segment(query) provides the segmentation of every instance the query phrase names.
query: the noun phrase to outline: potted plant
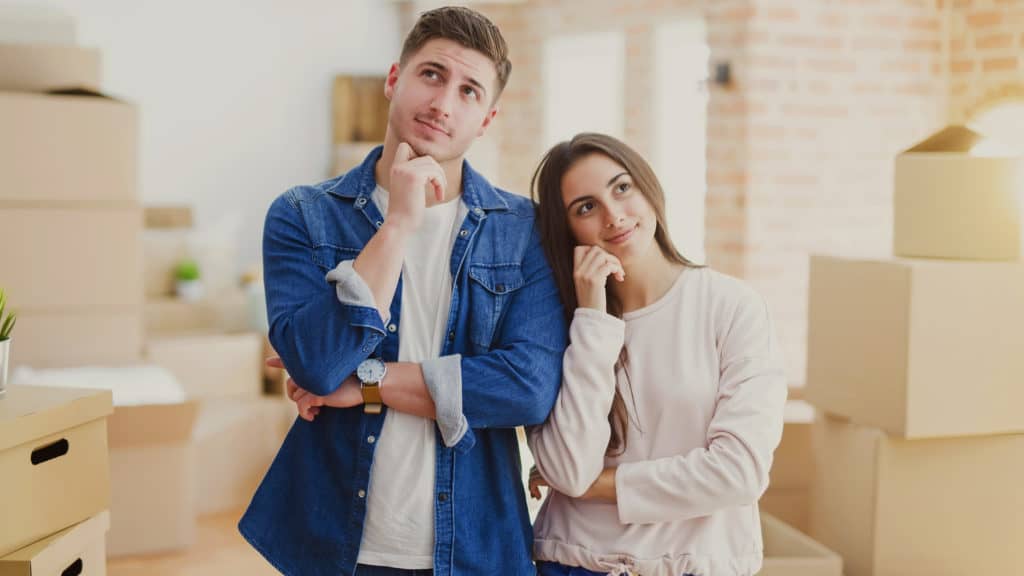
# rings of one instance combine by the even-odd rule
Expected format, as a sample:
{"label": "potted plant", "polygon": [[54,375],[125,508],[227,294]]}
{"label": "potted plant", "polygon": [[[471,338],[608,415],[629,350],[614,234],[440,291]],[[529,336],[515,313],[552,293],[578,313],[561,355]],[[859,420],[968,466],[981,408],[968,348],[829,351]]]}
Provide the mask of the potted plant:
{"label": "potted plant", "polygon": [[175,268],[176,290],[178,297],[185,301],[194,302],[202,299],[203,294],[203,290],[198,263],[192,259],[184,259],[179,262]]}
{"label": "potted plant", "polygon": [[9,354],[11,338],[11,333],[17,320],[17,316],[15,312],[6,312],[6,295],[3,289],[0,287],[0,396],[4,395],[6,391],[6,387],[9,361]]}

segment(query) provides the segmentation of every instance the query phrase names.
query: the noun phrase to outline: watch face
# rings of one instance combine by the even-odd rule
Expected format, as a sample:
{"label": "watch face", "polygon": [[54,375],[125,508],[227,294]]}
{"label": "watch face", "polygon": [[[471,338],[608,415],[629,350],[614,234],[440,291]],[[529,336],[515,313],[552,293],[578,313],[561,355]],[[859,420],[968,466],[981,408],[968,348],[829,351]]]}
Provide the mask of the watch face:
{"label": "watch face", "polygon": [[364,361],[357,367],[357,377],[362,382],[372,382],[379,383],[385,375],[386,368],[384,362],[376,358],[372,358]]}

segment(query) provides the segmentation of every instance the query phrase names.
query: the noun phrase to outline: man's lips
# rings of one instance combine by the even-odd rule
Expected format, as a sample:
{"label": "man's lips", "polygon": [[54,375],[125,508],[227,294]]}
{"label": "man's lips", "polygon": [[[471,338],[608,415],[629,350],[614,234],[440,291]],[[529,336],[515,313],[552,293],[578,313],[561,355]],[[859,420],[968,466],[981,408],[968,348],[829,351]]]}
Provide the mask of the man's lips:
{"label": "man's lips", "polygon": [[428,120],[417,118],[416,121],[422,125],[434,131],[447,136],[449,135],[448,131],[441,126],[435,123]]}
{"label": "man's lips", "polygon": [[619,231],[614,235],[605,239],[605,241],[614,244],[620,244],[625,242],[631,238],[637,227],[638,226],[633,226],[623,231]]}

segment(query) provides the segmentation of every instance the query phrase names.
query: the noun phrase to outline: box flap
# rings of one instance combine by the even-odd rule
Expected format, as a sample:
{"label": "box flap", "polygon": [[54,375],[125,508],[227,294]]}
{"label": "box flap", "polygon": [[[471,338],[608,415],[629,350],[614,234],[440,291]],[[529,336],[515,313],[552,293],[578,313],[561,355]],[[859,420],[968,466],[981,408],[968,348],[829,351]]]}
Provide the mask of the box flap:
{"label": "box flap", "polygon": [[965,126],[959,125],[953,125],[945,128],[906,150],[905,153],[943,152],[960,153],[969,153],[973,147],[983,141],[985,137]]}
{"label": "box flap", "polygon": [[199,406],[197,400],[188,402],[171,404],[155,404],[135,406],[117,406],[108,421],[108,441],[110,449],[165,444],[177,444],[190,441]]}
{"label": "box flap", "polygon": [[[105,510],[95,516],[0,558],[0,574],[4,571],[5,565],[18,564],[32,564],[34,568],[30,573],[52,574],[52,569],[78,556],[102,535],[108,531],[110,526],[110,518],[109,511]],[[43,570],[41,565],[46,565],[51,570]]]}
{"label": "box flap", "polygon": [[836,553],[802,532],[771,515],[761,512],[762,533],[765,557],[780,558],[833,558],[841,561]]}
{"label": "box flap", "polygon": [[951,125],[932,135],[901,153],[899,156],[921,154],[951,154],[974,157],[990,157],[1009,158],[1020,156],[1022,152],[1013,146],[980,133],[966,126],[960,125]]}
{"label": "box flap", "polygon": [[0,451],[109,415],[112,411],[112,395],[110,391],[76,388],[63,388],[39,386],[23,386],[11,385],[4,396],[0,396]]}
{"label": "box flap", "polygon": [[97,49],[74,46],[31,44],[0,44],[0,90],[11,91],[43,92],[59,89],[78,88],[99,91],[101,82],[101,55]]}

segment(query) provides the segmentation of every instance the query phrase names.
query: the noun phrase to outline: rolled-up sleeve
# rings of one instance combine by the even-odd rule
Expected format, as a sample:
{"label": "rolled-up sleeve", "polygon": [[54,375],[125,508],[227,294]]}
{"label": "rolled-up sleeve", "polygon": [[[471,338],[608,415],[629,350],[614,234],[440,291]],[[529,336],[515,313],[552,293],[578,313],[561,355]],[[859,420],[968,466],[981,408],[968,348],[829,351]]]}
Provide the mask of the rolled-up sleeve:
{"label": "rolled-up sleeve", "polygon": [[263,258],[270,341],[298,385],[318,395],[327,395],[337,389],[348,375],[383,342],[385,334],[384,324],[370,297],[370,306],[357,301],[346,303],[339,300],[339,291],[352,291],[350,286],[339,286],[325,278],[318,268],[310,264],[314,260],[312,243],[302,221],[299,199],[292,189],[276,199],[268,211],[264,227]]}

